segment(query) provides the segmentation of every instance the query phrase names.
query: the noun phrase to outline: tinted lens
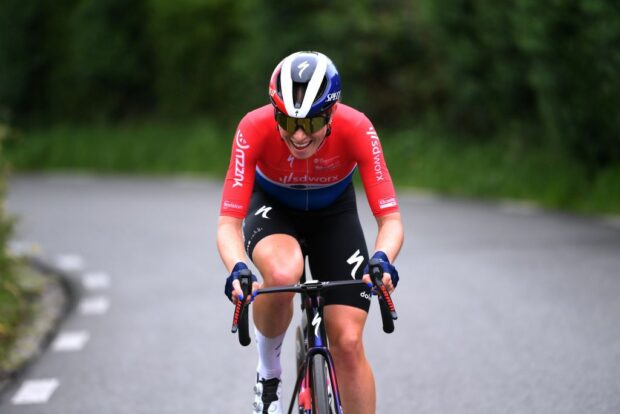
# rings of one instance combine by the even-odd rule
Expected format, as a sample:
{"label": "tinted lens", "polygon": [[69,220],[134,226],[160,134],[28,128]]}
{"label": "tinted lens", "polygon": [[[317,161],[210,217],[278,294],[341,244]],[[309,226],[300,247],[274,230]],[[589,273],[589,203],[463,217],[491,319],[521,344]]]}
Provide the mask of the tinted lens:
{"label": "tinted lens", "polygon": [[281,112],[276,112],[276,120],[280,127],[284,129],[289,133],[293,134],[299,127],[303,128],[306,133],[313,133],[319,130],[325,126],[328,122],[329,118],[327,116],[323,116],[308,118],[297,118],[289,117]]}

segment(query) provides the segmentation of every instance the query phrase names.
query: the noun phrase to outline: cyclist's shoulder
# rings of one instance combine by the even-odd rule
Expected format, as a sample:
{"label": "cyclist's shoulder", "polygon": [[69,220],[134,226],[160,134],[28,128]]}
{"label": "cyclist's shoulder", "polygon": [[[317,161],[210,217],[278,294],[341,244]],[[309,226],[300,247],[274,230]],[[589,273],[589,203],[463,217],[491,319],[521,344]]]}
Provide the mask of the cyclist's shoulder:
{"label": "cyclist's shoulder", "polygon": [[365,114],[359,110],[351,106],[342,103],[338,103],[338,105],[334,114],[334,118],[353,122],[359,121],[360,119],[367,118]]}
{"label": "cyclist's shoulder", "polygon": [[351,130],[360,129],[366,130],[367,127],[372,125],[368,117],[361,111],[353,107],[340,103],[339,103],[334,115],[333,122],[341,127],[351,133]]}
{"label": "cyclist's shoulder", "polygon": [[255,125],[260,127],[267,123],[274,123],[273,107],[270,103],[266,105],[262,106],[248,112],[242,117],[241,123],[247,123]]}

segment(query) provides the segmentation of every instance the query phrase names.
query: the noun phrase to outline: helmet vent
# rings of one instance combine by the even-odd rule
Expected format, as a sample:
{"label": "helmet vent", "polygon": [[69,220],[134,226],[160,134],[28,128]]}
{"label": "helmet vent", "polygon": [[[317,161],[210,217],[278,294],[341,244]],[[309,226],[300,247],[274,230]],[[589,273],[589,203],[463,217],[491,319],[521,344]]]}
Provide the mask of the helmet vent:
{"label": "helmet vent", "polygon": [[294,107],[297,109],[301,108],[305,95],[308,84],[307,83],[303,83],[293,82],[293,91]]}

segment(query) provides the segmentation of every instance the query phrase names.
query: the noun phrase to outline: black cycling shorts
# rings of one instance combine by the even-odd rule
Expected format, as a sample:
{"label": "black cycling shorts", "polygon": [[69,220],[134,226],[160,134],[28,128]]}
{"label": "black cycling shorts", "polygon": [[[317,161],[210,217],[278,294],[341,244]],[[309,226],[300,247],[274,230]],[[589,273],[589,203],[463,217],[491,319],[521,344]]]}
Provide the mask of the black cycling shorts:
{"label": "black cycling shorts", "polygon": [[[361,279],[368,259],[368,252],[358,215],[353,184],[350,184],[341,196],[331,205],[321,210],[309,211],[296,210],[282,205],[264,192],[258,185],[254,186],[250,207],[243,226],[245,248],[250,259],[254,248],[261,239],[272,234],[286,234],[296,238],[305,257],[307,256],[310,273],[314,279],[325,281]],[[370,298],[364,286],[331,289],[322,293],[326,304],[340,304],[352,306],[368,311],[370,304]]]}

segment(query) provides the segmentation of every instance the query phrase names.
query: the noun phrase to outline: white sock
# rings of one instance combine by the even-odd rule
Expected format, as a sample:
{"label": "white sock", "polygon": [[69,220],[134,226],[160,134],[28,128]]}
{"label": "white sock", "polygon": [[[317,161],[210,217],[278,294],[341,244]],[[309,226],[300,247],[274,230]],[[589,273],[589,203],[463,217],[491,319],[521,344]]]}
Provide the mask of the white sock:
{"label": "white sock", "polygon": [[265,337],[255,326],[255,334],[258,351],[258,364],[257,371],[260,379],[265,379],[280,378],[282,371],[280,360],[281,349],[286,332],[274,338]]}

